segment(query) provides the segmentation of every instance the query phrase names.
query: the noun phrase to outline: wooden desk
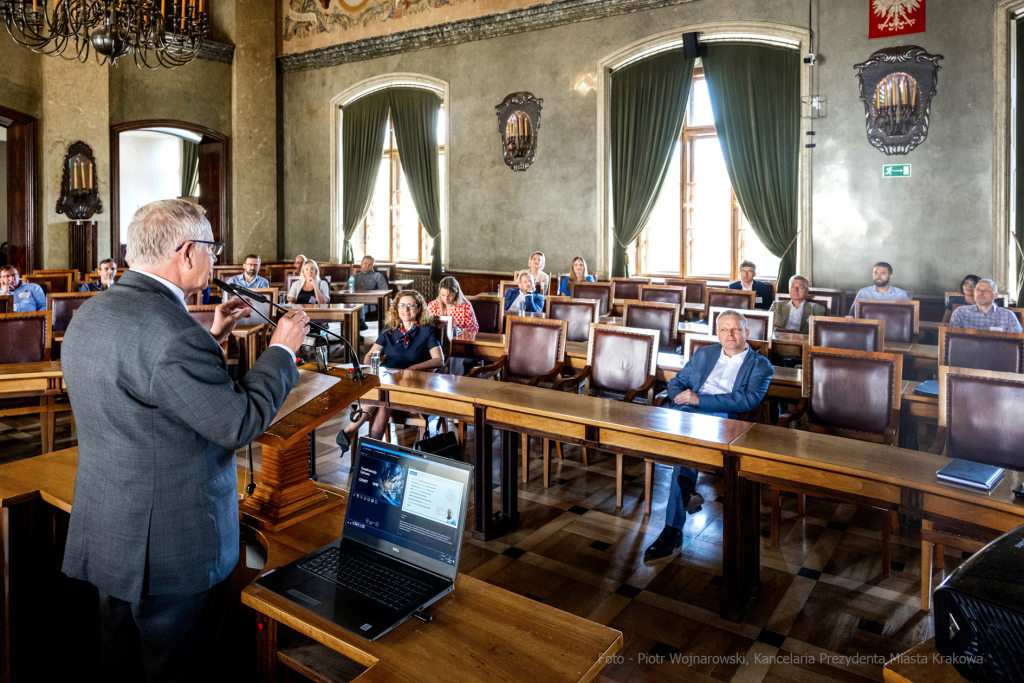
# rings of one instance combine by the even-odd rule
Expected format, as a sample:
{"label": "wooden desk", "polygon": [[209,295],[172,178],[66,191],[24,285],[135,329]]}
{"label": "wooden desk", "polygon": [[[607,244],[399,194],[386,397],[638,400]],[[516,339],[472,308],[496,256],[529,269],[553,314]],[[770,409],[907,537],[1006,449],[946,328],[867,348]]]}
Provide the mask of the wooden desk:
{"label": "wooden desk", "polygon": [[331,290],[331,303],[360,304],[373,304],[377,306],[378,329],[383,331],[387,312],[392,294],[392,289],[367,290],[347,292],[347,285],[337,291]]}
{"label": "wooden desk", "polygon": [[[688,317],[692,318],[699,317],[704,313],[704,304],[700,303],[685,302],[681,312],[680,318]],[[614,316],[622,316],[624,311],[625,304],[637,301],[636,300],[620,299],[614,299],[610,307],[610,313]]]}
{"label": "wooden desk", "polygon": [[[31,398],[39,397],[39,406],[3,409],[4,414],[10,415],[40,414],[42,453],[50,453],[54,448],[55,414],[58,410],[55,401],[57,396],[67,391],[62,379],[61,361],[56,360],[34,363],[0,364],[0,399]],[[71,410],[68,404],[63,410]]]}
{"label": "wooden desk", "polygon": [[935,646],[935,639],[931,638],[907,651],[885,664],[883,671],[883,680],[887,683],[967,683],[952,664],[942,660]]}
{"label": "wooden desk", "polygon": [[[358,350],[359,346],[359,312],[365,304],[348,305],[344,304],[333,303],[329,304],[309,304],[300,306],[314,322],[341,322],[342,336],[346,338],[353,347]],[[292,308],[297,306],[293,303]]]}
{"label": "wooden desk", "polygon": [[921,382],[911,381],[905,384],[901,396],[899,446],[905,448],[918,449],[918,423],[933,424],[938,424],[938,397],[915,394],[914,390]]}

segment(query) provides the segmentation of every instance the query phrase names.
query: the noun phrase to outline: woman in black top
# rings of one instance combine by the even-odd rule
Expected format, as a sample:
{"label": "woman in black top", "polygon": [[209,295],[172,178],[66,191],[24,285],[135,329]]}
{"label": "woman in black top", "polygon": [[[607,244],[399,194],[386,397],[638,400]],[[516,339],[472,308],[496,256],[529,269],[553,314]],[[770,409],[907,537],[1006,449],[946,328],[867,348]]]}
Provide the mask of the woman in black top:
{"label": "woman in black top", "polygon": [[303,304],[330,304],[330,296],[328,283],[320,279],[319,268],[315,261],[307,260],[303,265],[301,270],[303,278],[294,282],[288,293],[288,303]]}
{"label": "woman in black top", "polygon": [[[428,370],[442,366],[444,362],[443,354],[438,333],[428,312],[426,302],[421,294],[413,290],[405,290],[398,295],[392,303],[386,315],[384,328],[364,359],[364,363],[369,364],[371,354],[378,351],[382,353],[381,367],[412,370]],[[370,438],[381,439],[387,427],[391,414],[389,407],[364,410],[364,416],[339,433],[337,441],[343,453],[347,451],[363,423],[372,418],[369,433]]]}
{"label": "woman in black top", "polygon": [[976,275],[968,275],[963,278],[960,288],[963,296],[950,296],[945,308],[943,322],[949,322],[953,311],[953,306],[957,304],[964,304],[971,305],[975,304],[974,293],[974,288],[981,278]]}

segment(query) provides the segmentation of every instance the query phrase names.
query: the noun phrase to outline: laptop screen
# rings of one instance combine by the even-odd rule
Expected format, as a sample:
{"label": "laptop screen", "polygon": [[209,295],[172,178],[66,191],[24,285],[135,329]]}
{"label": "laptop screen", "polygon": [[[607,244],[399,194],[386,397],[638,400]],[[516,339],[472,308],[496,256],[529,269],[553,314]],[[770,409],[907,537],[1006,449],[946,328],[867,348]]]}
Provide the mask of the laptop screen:
{"label": "laptop screen", "polygon": [[[464,525],[471,467],[454,461],[449,465],[443,459],[418,457],[405,449],[363,438],[359,445],[346,517],[344,535],[371,545],[381,551],[418,565],[453,577],[456,572]],[[424,564],[417,555],[430,561]],[[369,542],[368,536],[377,542]]]}

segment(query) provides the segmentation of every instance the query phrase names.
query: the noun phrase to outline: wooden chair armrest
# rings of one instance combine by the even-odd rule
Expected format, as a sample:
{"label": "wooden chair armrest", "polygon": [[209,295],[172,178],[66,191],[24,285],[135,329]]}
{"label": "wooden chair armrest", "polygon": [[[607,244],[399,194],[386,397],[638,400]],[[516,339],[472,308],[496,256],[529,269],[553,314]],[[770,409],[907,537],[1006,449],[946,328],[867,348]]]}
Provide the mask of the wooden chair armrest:
{"label": "wooden chair armrest", "polygon": [[541,382],[546,381],[555,382],[561,375],[564,366],[564,362],[558,362],[551,372],[546,374],[533,376],[527,386],[538,386]]}
{"label": "wooden chair armrest", "polygon": [[508,358],[507,355],[504,355],[492,364],[490,364],[481,366],[471,369],[467,376],[470,377],[479,377],[482,375],[499,372],[506,367]]}
{"label": "wooden chair armrest", "polygon": [[663,392],[655,396],[653,403],[654,407],[665,407],[669,405],[670,401],[667,392]]}
{"label": "wooden chair armrest", "polygon": [[945,450],[946,440],[946,428],[939,426],[937,429],[934,441],[928,451],[930,454],[943,455]]}
{"label": "wooden chair armrest", "polygon": [[806,413],[807,406],[807,402],[806,398],[801,398],[794,410],[790,413],[786,413],[782,415],[777,423],[777,427],[790,428],[790,423],[799,419]]}
{"label": "wooden chair armrest", "polygon": [[884,443],[887,445],[896,445],[896,437],[900,424],[900,410],[895,408],[891,410],[889,422],[883,434]]}
{"label": "wooden chair armrest", "polygon": [[591,372],[591,366],[587,365],[576,374],[566,377],[562,377],[556,380],[552,388],[560,391],[566,388],[572,388],[577,393],[580,386],[584,380],[590,376]]}
{"label": "wooden chair armrest", "polygon": [[652,374],[640,387],[631,390],[626,393],[623,399],[624,402],[631,403],[635,400],[636,396],[646,393],[651,389],[655,381],[655,377]]}

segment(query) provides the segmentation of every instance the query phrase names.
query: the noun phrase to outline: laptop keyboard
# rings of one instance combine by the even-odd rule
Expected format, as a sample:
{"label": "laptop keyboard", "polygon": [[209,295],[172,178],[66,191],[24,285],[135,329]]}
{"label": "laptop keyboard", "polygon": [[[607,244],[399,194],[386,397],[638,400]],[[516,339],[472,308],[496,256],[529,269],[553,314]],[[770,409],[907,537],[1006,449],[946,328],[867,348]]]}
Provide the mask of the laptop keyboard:
{"label": "laptop keyboard", "polygon": [[415,598],[424,594],[430,587],[426,584],[352,554],[342,554],[337,547],[332,547],[323,553],[300,565],[304,569],[388,607],[396,610],[404,607]]}

